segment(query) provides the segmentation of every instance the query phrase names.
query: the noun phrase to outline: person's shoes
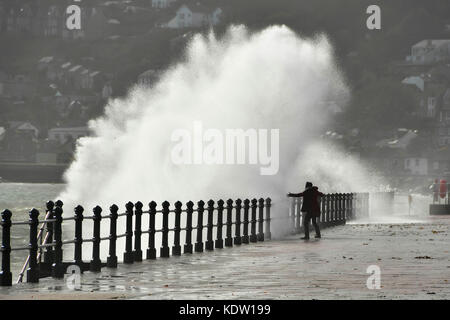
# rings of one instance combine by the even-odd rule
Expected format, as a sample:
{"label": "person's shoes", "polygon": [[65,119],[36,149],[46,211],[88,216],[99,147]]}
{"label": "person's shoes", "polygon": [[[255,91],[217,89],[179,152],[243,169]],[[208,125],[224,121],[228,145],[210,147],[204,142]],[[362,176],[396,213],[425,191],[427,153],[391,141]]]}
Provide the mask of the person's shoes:
{"label": "person's shoes", "polygon": [[301,237],[303,238],[299,238],[302,240],[309,240],[309,237]]}
{"label": "person's shoes", "polygon": [[315,238],[321,238],[321,235],[315,235]]}

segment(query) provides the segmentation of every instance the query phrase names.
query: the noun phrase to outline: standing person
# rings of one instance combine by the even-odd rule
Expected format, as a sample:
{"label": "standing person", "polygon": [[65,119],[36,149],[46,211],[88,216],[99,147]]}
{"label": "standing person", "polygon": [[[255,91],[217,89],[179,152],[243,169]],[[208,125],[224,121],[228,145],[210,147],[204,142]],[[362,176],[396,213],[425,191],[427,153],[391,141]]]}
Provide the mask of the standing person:
{"label": "standing person", "polygon": [[439,180],[437,179],[436,178],[434,182],[430,187],[431,191],[432,189],[433,197],[433,203],[435,203],[439,202]]}
{"label": "standing person", "polygon": [[320,197],[325,195],[319,191],[318,192],[318,187],[314,187],[311,182],[306,182],[305,189],[302,193],[294,194],[296,193],[288,193],[287,197],[303,197],[303,201],[301,211],[305,213],[303,223],[304,221],[305,236],[300,239],[309,240],[309,224],[311,219],[316,233],[315,238],[321,238],[321,235],[319,227],[317,224],[316,220],[320,215],[320,203],[319,205]]}
{"label": "standing person", "polygon": [[409,213],[408,212],[409,216],[411,213],[412,199],[412,195],[410,193],[408,196],[408,203],[409,207],[408,205]]}

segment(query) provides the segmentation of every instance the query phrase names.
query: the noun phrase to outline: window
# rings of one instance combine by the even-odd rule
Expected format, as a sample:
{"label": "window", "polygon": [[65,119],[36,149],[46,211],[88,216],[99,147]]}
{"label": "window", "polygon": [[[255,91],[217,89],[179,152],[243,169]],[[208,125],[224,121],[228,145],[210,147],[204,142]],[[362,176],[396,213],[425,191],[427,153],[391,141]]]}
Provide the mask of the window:
{"label": "window", "polygon": [[436,160],[433,164],[433,168],[434,170],[438,170],[439,168],[439,162],[437,161]]}
{"label": "window", "polygon": [[415,163],[416,161],[416,166],[419,166],[420,164],[420,159],[416,159]]}
{"label": "window", "polygon": [[433,117],[435,113],[435,103],[436,101],[434,97],[428,97],[427,103],[428,101],[427,112],[427,116],[429,117]]}
{"label": "window", "polygon": [[410,160],[408,159],[406,159],[405,164],[406,168],[410,167],[409,166]]}
{"label": "window", "polygon": [[437,100],[433,97],[428,97],[428,102],[429,106],[434,106],[435,104],[435,100]]}

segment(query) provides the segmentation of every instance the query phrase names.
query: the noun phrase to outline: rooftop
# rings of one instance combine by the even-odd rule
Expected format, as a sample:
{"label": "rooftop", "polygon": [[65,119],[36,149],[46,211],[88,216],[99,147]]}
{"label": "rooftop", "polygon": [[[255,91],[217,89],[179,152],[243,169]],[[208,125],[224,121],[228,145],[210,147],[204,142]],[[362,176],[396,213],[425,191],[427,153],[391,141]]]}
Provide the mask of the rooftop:
{"label": "rooftop", "polygon": [[427,47],[431,45],[432,46],[439,46],[443,44],[450,43],[450,39],[425,39],[412,46],[416,48],[421,47]]}

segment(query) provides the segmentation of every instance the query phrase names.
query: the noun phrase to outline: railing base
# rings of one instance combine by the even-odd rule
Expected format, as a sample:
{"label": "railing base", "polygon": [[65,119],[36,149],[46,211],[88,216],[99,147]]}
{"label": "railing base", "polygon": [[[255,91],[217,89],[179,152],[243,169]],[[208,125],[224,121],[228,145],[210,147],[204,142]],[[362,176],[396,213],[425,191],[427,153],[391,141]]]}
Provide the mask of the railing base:
{"label": "railing base", "polygon": [[4,273],[6,272],[1,271],[0,274],[0,286],[12,286],[12,274],[13,273],[9,272]]}
{"label": "railing base", "polygon": [[160,250],[160,257],[163,258],[168,258],[170,256],[169,247],[161,247]]}
{"label": "railing base", "polygon": [[93,260],[90,262],[90,266],[89,271],[94,272],[100,272],[101,270],[101,261],[99,260]]}
{"label": "railing base", "polygon": [[147,260],[151,260],[156,259],[156,249],[154,248],[150,249],[147,249],[146,258]]}
{"label": "railing base", "polygon": [[117,256],[111,256],[107,258],[107,265],[105,265],[109,268],[117,268],[118,264],[118,261]]}
{"label": "railing base", "polygon": [[181,254],[181,246],[173,246],[172,249],[172,255],[175,256],[180,256]]}
{"label": "railing base", "polygon": [[219,240],[215,240],[215,248],[223,249],[223,240],[221,239]]}
{"label": "railing base", "polygon": [[205,245],[205,249],[209,251],[213,251],[214,249],[214,243],[211,239],[211,241],[207,241]]}
{"label": "railing base", "polygon": [[35,270],[29,269],[28,269],[26,273],[26,282],[29,283],[38,283],[39,281],[39,269],[33,269]]}
{"label": "railing base", "polygon": [[60,279],[64,278],[64,274],[66,269],[62,263],[54,263],[52,266],[51,270],[51,274],[53,278]]}
{"label": "railing base", "polygon": [[231,238],[226,238],[225,241],[225,246],[228,247],[232,247],[233,245],[233,239]]}
{"label": "railing base", "polygon": [[184,253],[187,254],[189,253],[190,254],[194,253],[193,252],[193,248],[192,244],[185,244],[184,247]]}
{"label": "railing base", "polygon": [[123,263],[127,264],[131,264],[134,263],[134,256],[133,252],[125,252],[124,254]]}
{"label": "railing base", "polygon": [[142,262],[142,252],[141,250],[137,250],[135,251],[134,252],[134,261],[137,262]]}
{"label": "railing base", "polygon": [[203,243],[195,243],[195,252],[203,252]]}

